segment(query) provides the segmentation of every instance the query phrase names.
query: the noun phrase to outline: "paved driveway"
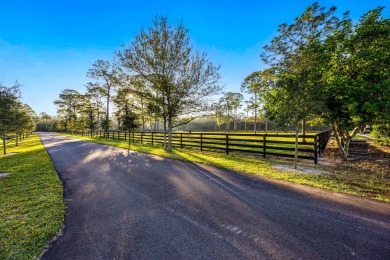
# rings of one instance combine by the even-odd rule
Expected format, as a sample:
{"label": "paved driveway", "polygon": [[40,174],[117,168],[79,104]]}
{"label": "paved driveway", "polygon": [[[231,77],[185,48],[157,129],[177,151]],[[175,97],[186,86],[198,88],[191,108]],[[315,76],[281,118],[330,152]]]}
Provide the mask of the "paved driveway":
{"label": "paved driveway", "polygon": [[263,259],[280,259],[291,258],[314,259],[329,258],[390,259],[390,203],[381,203],[304,186],[269,180],[256,176],[248,176],[210,167],[133,152],[128,155],[126,150],[65,137],[49,133],[40,133],[42,141],[50,155],[57,171],[64,184],[64,197],[67,209],[62,233],[42,259]]}

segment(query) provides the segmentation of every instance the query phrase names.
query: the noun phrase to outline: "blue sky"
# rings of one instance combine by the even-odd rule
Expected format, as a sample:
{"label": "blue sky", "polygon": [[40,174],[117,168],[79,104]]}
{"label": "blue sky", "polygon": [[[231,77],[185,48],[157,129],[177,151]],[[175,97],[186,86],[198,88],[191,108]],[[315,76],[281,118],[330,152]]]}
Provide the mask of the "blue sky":
{"label": "blue sky", "polygon": [[[56,111],[53,101],[58,98],[59,93],[66,88],[75,89],[82,93],[86,92],[85,84],[92,80],[86,77],[86,73],[94,61],[100,59],[111,60],[114,52],[124,43],[130,43],[132,39],[141,29],[151,27],[152,19],[157,15],[168,16],[169,23],[176,25],[182,21],[188,29],[194,48],[208,53],[210,60],[221,65],[222,83],[228,91],[240,91],[240,83],[251,72],[265,68],[259,57],[263,47],[276,35],[277,26],[282,23],[292,23],[295,17],[299,16],[312,1],[301,0],[255,1],[214,1],[210,0],[186,1],[125,1],[115,0],[105,1],[61,0],[57,1],[47,0],[0,0],[0,82],[8,86],[17,80],[24,85],[22,89],[23,101],[31,106],[37,113],[44,112],[54,115]],[[328,7],[336,4],[338,15],[350,9],[352,18],[356,20],[364,13],[378,6],[386,6],[390,1],[378,0],[362,0],[328,1],[319,1],[320,5]],[[388,18],[390,11],[387,7],[383,13]]]}

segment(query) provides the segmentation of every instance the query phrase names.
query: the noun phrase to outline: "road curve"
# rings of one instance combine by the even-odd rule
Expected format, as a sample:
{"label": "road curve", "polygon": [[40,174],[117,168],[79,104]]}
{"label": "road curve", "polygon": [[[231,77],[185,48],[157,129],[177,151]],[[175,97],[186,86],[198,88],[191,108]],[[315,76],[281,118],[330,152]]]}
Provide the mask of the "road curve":
{"label": "road curve", "polygon": [[134,152],[128,154],[126,150],[70,138],[50,133],[40,133],[41,138],[64,185],[64,200],[67,207],[62,234],[52,244],[41,259],[284,259],[289,258],[318,259],[390,259],[390,203],[383,203],[294,184],[270,180],[257,176],[249,176],[211,167]]}

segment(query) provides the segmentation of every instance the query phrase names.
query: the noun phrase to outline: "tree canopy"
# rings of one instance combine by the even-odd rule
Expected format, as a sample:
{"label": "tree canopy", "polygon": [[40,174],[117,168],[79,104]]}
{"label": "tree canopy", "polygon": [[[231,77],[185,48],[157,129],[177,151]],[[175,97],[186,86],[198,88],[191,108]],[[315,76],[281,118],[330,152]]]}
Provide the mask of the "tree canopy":
{"label": "tree canopy", "polygon": [[[341,152],[344,158],[348,158],[348,149],[351,138],[365,125],[380,122],[385,124],[389,122],[390,100],[389,68],[390,60],[389,50],[390,38],[390,32],[389,19],[384,18],[381,13],[383,8],[374,9],[363,15],[355,25],[346,12],[342,18],[335,17],[335,6],[327,9],[314,3],[299,17],[291,25],[281,24],[278,29],[278,36],[272,39],[270,45],[264,47],[264,51],[261,56],[263,60],[270,68],[273,73],[275,83],[265,95],[265,108],[269,119],[282,126],[293,124],[298,129],[299,122],[311,117],[318,117],[332,127]],[[253,78],[260,82],[252,74],[249,79]]]}
{"label": "tree canopy", "polygon": [[25,132],[29,132],[33,130],[35,126],[33,119],[35,112],[27,105],[22,103],[20,99],[21,91],[20,92],[21,84],[16,81],[12,87],[8,87],[0,83],[0,137],[3,143],[3,153],[6,154],[6,139],[9,138],[8,134],[15,134],[14,137],[16,140],[16,144],[18,144],[18,135],[20,140],[22,136]]}
{"label": "tree canopy", "polygon": [[[164,120],[167,124],[169,137],[168,150],[172,150],[171,137],[172,129],[174,126],[174,120],[180,119],[181,116],[202,111],[206,108],[207,98],[220,91],[219,80],[220,80],[219,67],[209,61],[206,54],[193,51],[188,34],[188,30],[181,24],[175,28],[169,25],[166,17],[156,17],[153,22],[153,26],[146,30],[142,30],[134,39],[130,46],[125,47],[117,53],[122,66],[133,76],[137,76],[132,83],[135,93],[154,103],[159,105],[162,109]],[[137,82],[141,78],[141,84],[144,89],[138,92]]]}

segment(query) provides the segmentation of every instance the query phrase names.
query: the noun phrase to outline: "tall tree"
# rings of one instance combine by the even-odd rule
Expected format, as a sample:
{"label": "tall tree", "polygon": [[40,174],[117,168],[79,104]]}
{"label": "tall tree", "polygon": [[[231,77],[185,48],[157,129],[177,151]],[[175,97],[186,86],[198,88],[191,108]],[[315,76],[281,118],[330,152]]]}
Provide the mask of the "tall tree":
{"label": "tall tree", "polygon": [[[316,2],[307,8],[301,16],[296,18],[294,23],[290,25],[281,24],[278,29],[279,34],[271,40],[271,44],[264,47],[265,52],[261,56],[264,62],[269,65],[272,71],[277,74],[276,84],[273,89],[269,94],[268,102],[266,104],[267,116],[284,125],[289,124],[293,125],[296,130],[296,136],[298,136],[299,124],[303,120],[313,114],[319,113],[321,107],[319,102],[313,102],[322,98],[320,84],[322,76],[323,61],[324,57],[327,57],[323,44],[327,36],[334,31],[338,23],[338,18],[333,15],[336,9],[332,7],[327,10]],[[295,165],[296,168],[297,154],[297,150],[296,148]]]}
{"label": "tall tree", "polygon": [[258,110],[260,106],[259,100],[259,96],[262,90],[261,81],[261,77],[260,72],[254,72],[245,78],[241,86],[241,90],[245,92],[253,95],[251,99],[248,102],[248,108],[253,109],[254,113],[254,132],[256,135],[257,129],[257,122]]}
{"label": "tall tree", "polygon": [[225,121],[225,129],[228,133],[230,130],[230,123],[232,111],[232,101],[231,103],[232,97],[232,92],[226,92],[219,100],[219,104],[224,111]]}
{"label": "tall tree", "polygon": [[243,96],[241,93],[233,93],[232,98],[232,106],[234,113],[234,127],[233,127],[236,132],[238,128],[238,109],[241,108],[244,97]]}
{"label": "tall tree", "polygon": [[152,131],[158,131],[159,127],[158,121],[161,116],[162,116],[162,112],[160,107],[155,103],[153,101],[149,101],[146,106],[147,108],[148,114],[153,121],[153,127],[150,128],[154,130]]}
{"label": "tall tree", "polygon": [[93,137],[93,133],[98,129],[99,119],[101,112],[99,104],[95,104],[101,100],[97,99],[96,101],[96,96],[94,92],[87,91],[86,95],[82,95],[82,105],[80,108],[80,112],[82,119],[82,131],[85,128],[89,130],[91,139]]}
{"label": "tall tree", "polygon": [[59,99],[54,101],[54,103],[57,107],[57,113],[64,118],[64,125],[65,131],[69,130],[70,129],[74,130],[76,125],[77,116],[79,108],[82,107],[83,99],[82,101],[82,96],[78,91],[71,89],[64,89],[59,95]]}
{"label": "tall tree", "polygon": [[350,140],[358,133],[359,129],[364,128],[366,124],[373,124],[377,122],[390,124],[390,72],[389,68],[390,60],[390,19],[382,17],[382,8],[377,8],[363,15],[359,21],[354,25],[351,19],[346,17],[339,23],[339,27],[327,39],[326,46],[331,58],[325,70],[323,77],[325,84],[322,94],[325,98],[322,116],[332,127],[341,153],[347,160]]}
{"label": "tall tree", "polygon": [[214,113],[215,123],[215,130],[221,130],[221,125],[223,125],[224,121],[224,110],[225,110],[223,105],[221,102],[217,102],[212,105]]}
{"label": "tall tree", "polygon": [[35,128],[35,124],[33,120],[33,118],[36,114],[35,113],[31,108],[31,107],[26,104],[19,103],[18,106],[15,119],[13,123],[15,135],[16,146],[18,146],[18,140],[22,141],[22,137],[24,133],[33,131]]}
{"label": "tall tree", "polygon": [[87,90],[86,95],[90,103],[93,107],[93,111],[95,111],[96,115],[97,128],[101,125],[102,117],[104,116],[105,112],[104,103],[103,99],[104,97],[100,90],[99,84],[90,82],[86,84]]}
{"label": "tall tree", "polygon": [[14,123],[16,119],[17,115],[17,111],[19,106],[20,88],[20,83],[16,82],[12,87],[8,87],[0,83],[0,132],[3,144],[3,153],[6,154],[6,142],[7,134],[13,130],[14,130]]}
{"label": "tall tree", "polygon": [[220,102],[220,106],[224,107],[226,112],[226,130],[229,131],[230,129],[230,117],[233,117],[233,130],[237,130],[237,118],[238,108],[241,107],[241,104],[243,100],[243,95],[239,93],[230,92],[226,92],[220,99],[219,104]]}
{"label": "tall tree", "polygon": [[128,131],[128,154],[129,154],[131,139],[131,134],[135,129],[139,127],[138,120],[138,115],[131,109],[131,105],[128,101],[124,103],[122,112],[120,116],[122,130]]}
{"label": "tall tree", "polygon": [[[257,125],[260,106],[261,102],[263,102],[264,97],[266,94],[268,89],[272,88],[274,86],[276,78],[272,70],[270,69],[265,69],[262,71],[257,71],[252,73],[246,77],[241,85],[241,90],[247,93],[252,94],[252,97],[246,102],[248,103],[247,108],[248,108],[254,111],[254,134],[257,130]],[[265,132],[268,133],[268,123],[265,117]]]}
{"label": "tall tree", "polygon": [[131,45],[118,52],[118,56],[123,67],[127,69],[131,74],[140,76],[145,82],[146,87],[150,90],[139,94],[147,100],[152,101],[159,105],[166,116],[166,122],[168,126],[168,151],[172,151],[172,130],[175,120],[180,119],[180,116],[193,114],[204,110],[207,99],[212,95],[217,93],[220,89],[218,84],[220,77],[219,72],[219,67],[209,62],[205,53],[194,52],[190,44],[190,40],[188,34],[188,30],[181,24],[175,28],[168,24],[166,17],[154,18],[153,26],[146,31],[142,29],[139,34],[135,36]]}
{"label": "tall tree", "polygon": [[42,112],[39,114],[41,118],[45,121],[45,130],[47,133],[48,129],[48,123],[47,121],[51,118],[50,115],[45,112]]}
{"label": "tall tree", "polygon": [[107,137],[107,133],[110,126],[110,102],[113,95],[113,91],[118,85],[118,81],[120,74],[119,70],[115,64],[108,61],[101,60],[97,60],[92,64],[92,68],[89,69],[86,76],[94,79],[98,81],[92,84],[101,95],[106,98],[106,117],[103,123],[104,129],[106,133],[106,139]]}

